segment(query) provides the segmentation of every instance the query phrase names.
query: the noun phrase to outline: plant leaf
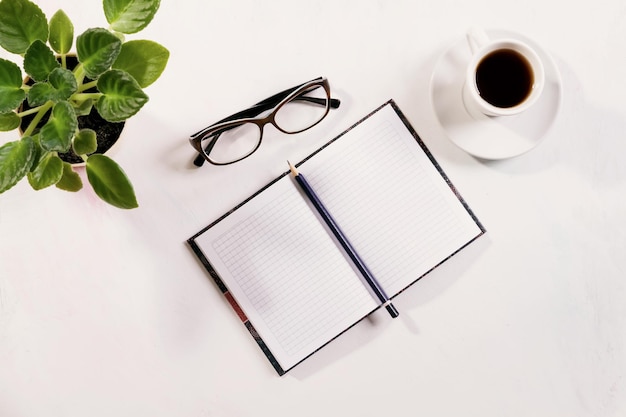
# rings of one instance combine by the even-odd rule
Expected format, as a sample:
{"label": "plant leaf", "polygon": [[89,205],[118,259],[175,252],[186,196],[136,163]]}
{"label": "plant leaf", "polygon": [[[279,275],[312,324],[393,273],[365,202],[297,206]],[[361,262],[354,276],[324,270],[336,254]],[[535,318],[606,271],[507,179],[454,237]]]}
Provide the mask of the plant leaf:
{"label": "plant leaf", "polygon": [[103,74],[99,79],[97,85],[99,91],[103,94],[96,103],[96,108],[101,116],[106,120],[112,122],[117,122],[124,121],[138,112],[148,100],[148,96],[143,91],[134,78],[126,72],[121,70],[113,69]]}
{"label": "plant leaf", "polygon": [[73,93],[77,90],[77,82],[72,72],[66,69],[60,68],[56,68],[50,73],[48,82],[35,83],[28,92],[28,101],[30,106],[34,107],[42,105],[49,100],[57,102],[69,99]]}
{"label": "plant leaf", "polygon": [[35,157],[35,146],[32,137],[25,137],[18,141],[9,142],[0,147],[0,193],[4,192],[12,187],[16,184],[29,172]]}
{"label": "plant leaf", "polygon": [[91,111],[93,106],[93,99],[89,99],[79,102],[72,102],[73,107],[77,117],[82,116],[88,115]]}
{"label": "plant leaf", "polygon": [[49,29],[49,42],[54,51],[60,54],[67,54],[70,50],[72,46],[74,33],[74,28],[72,23],[67,15],[62,10],[58,10],[52,17],[50,20]]}
{"label": "plant leaf", "polygon": [[87,158],[86,168],[88,179],[97,195],[103,200],[112,205],[120,208],[129,209],[138,207],[138,205],[133,187],[125,173],[119,165],[107,156],[100,154],[93,154]]}
{"label": "plant leaf", "polygon": [[8,60],[0,59],[0,113],[7,113],[19,107],[26,95],[25,91],[22,88],[22,74],[20,68],[14,63]]}
{"label": "plant leaf", "polygon": [[61,100],[65,100],[70,98],[72,94],[76,92],[78,88],[77,81],[74,75],[70,70],[63,68],[55,68],[50,74],[48,79],[51,85],[55,88],[58,93],[57,99]]}
{"label": "plant leaf", "polygon": [[97,147],[97,137],[95,131],[87,128],[88,129],[81,129],[76,135],[73,141],[73,148],[74,152],[78,155],[87,155],[92,153],[96,151]]}
{"label": "plant leaf", "polygon": [[61,179],[56,183],[56,187],[63,190],[73,192],[79,191],[83,186],[82,180],[78,174],[72,168],[71,164],[67,162],[63,162],[63,173]]}
{"label": "plant leaf", "polygon": [[56,59],[53,52],[45,43],[40,40],[35,40],[29,47],[26,52],[24,59],[24,68],[27,74],[36,81],[43,81],[47,80],[49,75],[52,70],[59,67],[60,65]]}
{"label": "plant leaf", "polygon": [[152,20],[160,5],[160,0],[103,0],[103,6],[106,18],[112,29],[125,34],[130,34],[138,32],[147,26]]}
{"label": "plant leaf", "polygon": [[147,40],[133,40],[123,44],[121,51],[112,68],[123,70],[131,74],[142,88],[146,88],[160,77],[165,68],[169,58],[169,51],[161,45],[155,42]]}
{"label": "plant leaf", "polygon": [[30,168],[29,172],[32,172],[37,166],[39,162],[40,158],[42,158],[47,152],[41,146],[40,139],[41,137],[39,133],[36,134],[32,136],[32,137],[34,144],[34,154],[32,164]]}
{"label": "plant leaf", "polygon": [[63,172],[63,162],[56,153],[46,153],[40,160],[35,169],[27,174],[28,180],[29,183],[34,190],[41,190],[57,183],[61,179]]}
{"label": "plant leaf", "polygon": [[0,114],[0,131],[10,131],[15,129],[20,126],[21,118],[14,112]]}
{"label": "plant leaf", "polygon": [[55,104],[48,121],[40,130],[40,143],[42,148],[47,151],[67,152],[71,145],[71,141],[76,131],[78,125],[77,118],[71,105],[66,101],[61,101]]}
{"label": "plant leaf", "polygon": [[105,29],[99,28],[92,28],[77,37],[77,53],[79,61],[83,64],[86,73],[88,77],[95,79],[101,74],[110,68],[113,63],[116,59],[121,49],[122,41],[112,33]]}
{"label": "plant leaf", "polygon": [[34,41],[38,39],[44,42],[48,40],[48,25],[46,17],[42,10],[36,5],[30,1],[26,0],[2,0],[0,3],[0,46],[10,52],[22,55]]}
{"label": "plant leaf", "polygon": [[42,82],[38,83],[35,83],[28,92],[27,99],[30,107],[35,107],[40,106],[47,102],[48,100],[52,100],[56,93],[54,87],[50,83],[46,82]]}

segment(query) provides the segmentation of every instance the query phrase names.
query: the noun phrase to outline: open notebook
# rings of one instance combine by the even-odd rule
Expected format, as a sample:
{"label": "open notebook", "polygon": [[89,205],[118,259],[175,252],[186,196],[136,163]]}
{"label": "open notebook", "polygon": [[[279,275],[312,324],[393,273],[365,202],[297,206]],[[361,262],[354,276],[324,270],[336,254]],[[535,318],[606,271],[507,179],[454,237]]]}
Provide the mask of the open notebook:
{"label": "open notebook", "polygon": [[[187,241],[216,282],[280,376],[378,308],[381,304],[290,175],[286,172]],[[363,260],[391,299],[486,231],[465,203],[392,99],[298,164],[298,170],[303,173]]]}

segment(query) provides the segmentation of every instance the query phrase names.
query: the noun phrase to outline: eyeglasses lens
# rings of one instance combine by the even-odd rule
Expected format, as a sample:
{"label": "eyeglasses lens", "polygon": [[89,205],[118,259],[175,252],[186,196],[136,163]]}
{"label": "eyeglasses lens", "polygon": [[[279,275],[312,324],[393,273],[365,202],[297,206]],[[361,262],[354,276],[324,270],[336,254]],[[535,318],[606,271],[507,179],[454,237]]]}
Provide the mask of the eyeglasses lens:
{"label": "eyeglasses lens", "polygon": [[251,154],[257,147],[261,139],[261,131],[258,125],[251,123],[243,123],[234,127],[220,131],[204,138],[202,142],[202,148],[205,149],[208,144],[209,148],[206,151],[212,162],[219,164],[227,164],[241,159]]}
{"label": "eyeglasses lens", "polygon": [[275,124],[282,130],[287,133],[297,133],[307,129],[313,126],[323,119],[327,113],[329,108],[329,99],[327,91],[320,85],[310,87],[279,108],[275,116]]}

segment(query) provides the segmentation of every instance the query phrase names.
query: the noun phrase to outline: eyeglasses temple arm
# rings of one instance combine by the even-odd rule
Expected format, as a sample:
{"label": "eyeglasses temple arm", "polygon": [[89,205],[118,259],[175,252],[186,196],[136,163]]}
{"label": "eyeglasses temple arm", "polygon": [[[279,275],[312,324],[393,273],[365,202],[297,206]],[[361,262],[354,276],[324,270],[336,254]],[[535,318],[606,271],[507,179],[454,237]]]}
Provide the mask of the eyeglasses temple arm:
{"label": "eyeglasses temple arm", "polygon": [[193,162],[194,165],[198,167],[202,167],[205,162],[205,160],[202,154],[200,153],[198,153]]}
{"label": "eyeglasses temple arm", "polygon": [[[313,97],[303,96],[299,96],[294,99],[295,102],[295,100],[306,101],[323,106],[325,106],[325,99]],[[331,98],[330,101],[330,108],[337,109],[340,105],[340,100],[338,99]]]}
{"label": "eyeglasses temple arm", "polygon": [[[289,95],[304,85],[312,81],[320,80],[323,77],[320,77],[297,86],[283,91],[276,94],[256,104],[254,107],[259,106],[268,106],[266,109],[272,108],[273,107]],[[300,96],[295,99],[310,101],[321,105],[325,105],[324,99],[315,98],[304,96]],[[330,107],[333,108],[338,108],[340,104],[340,100],[338,99],[331,98]]]}

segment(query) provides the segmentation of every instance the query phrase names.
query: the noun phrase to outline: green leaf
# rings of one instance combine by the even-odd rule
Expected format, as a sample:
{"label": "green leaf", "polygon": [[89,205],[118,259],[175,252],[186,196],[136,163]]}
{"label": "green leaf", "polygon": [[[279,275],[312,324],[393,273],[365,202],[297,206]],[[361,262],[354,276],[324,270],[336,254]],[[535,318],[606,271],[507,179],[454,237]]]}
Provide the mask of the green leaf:
{"label": "green leaf", "polygon": [[95,79],[104,72],[109,69],[120,53],[122,42],[118,37],[105,29],[99,28],[93,28],[86,31],[77,37],[77,53],[79,61],[83,64],[86,73],[88,77]]}
{"label": "green leaf", "polygon": [[107,156],[100,154],[93,154],[87,159],[86,168],[88,179],[97,195],[103,200],[112,205],[120,208],[129,209],[138,207],[138,205],[133,187],[128,178],[120,166]]}
{"label": "green leaf", "polygon": [[40,40],[35,40],[27,50],[24,59],[24,69],[30,77],[36,81],[43,81],[47,80],[49,75],[52,70],[59,67],[60,65],[56,59],[53,52],[45,43]]}
{"label": "green leaf", "polygon": [[27,0],[2,0],[0,3],[0,46],[10,52],[22,55],[34,41],[38,39],[46,43],[48,36],[48,26],[46,16],[38,6]]}
{"label": "green leaf", "polygon": [[40,160],[36,168],[27,174],[28,180],[29,183],[34,190],[41,190],[57,183],[61,179],[63,172],[63,162],[56,153],[46,153]]}
{"label": "green leaf", "polygon": [[21,88],[23,83],[21,70],[16,64],[8,60],[0,59],[0,113],[7,113],[19,107],[26,95],[25,91]]}
{"label": "green leaf", "polygon": [[0,131],[10,131],[15,129],[20,126],[21,118],[14,112],[10,112],[8,113],[0,114]]}
{"label": "green leaf", "polygon": [[63,190],[73,192],[79,191],[84,186],[80,177],[72,168],[71,164],[67,162],[63,162],[63,174],[60,180],[56,183],[56,187]]}
{"label": "green leaf", "polygon": [[96,108],[101,116],[106,120],[112,122],[117,122],[124,121],[138,112],[148,100],[148,96],[143,92],[141,88],[133,77],[124,71],[113,69],[103,74],[99,79],[97,85],[99,91],[103,94],[96,103]]}
{"label": "green leaf", "polygon": [[56,68],[50,73],[48,82],[42,82],[34,84],[28,92],[28,102],[31,107],[41,106],[49,100],[57,102],[69,99],[73,93],[77,91],[77,82],[72,72],[66,69],[60,68]]}
{"label": "green leaf", "polygon": [[123,44],[121,51],[112,68],[123,70],[131,74],[143,89],[148,86],[158,79],[164,70],[169,58],[169,52],[166,48],[155,42],[146,40],[133,40]]}
{"label": "green leaf", "polygon": [[60,54],[67,54],[70,50],[72,46],[74,33],[74,28],[72,23],[67,15],[62,10],[58,10],[52,17],[50,20],[49,29],[49,42],[54,51]]}
{"label": "green leaf", "polygon": [[67,100],[77,91],[78,87],[76,79],[74,75],[70,70],[62,68],[58,68],[53,70],[50,74],[49,79],[50,84],[54,87],[57,92],[56,100]]}
{"label": "green leaf", "polygon": [[40,160],[47,152],[41,147],[41,143],[40,141],[41,137],[39,133],[36,134],[32,136],[32,137],[34,144],[34,152],[33,161],[29,171],[32,172],[37,166]]}
{"label": "green leaf", "polygon": [[67,101],[62,101],[55,104],[49,119],[47,123],[40,129],[40,137],[41,147],[45,150],[50,151],[67,152],[71,145],[71,141],[76,131],[78,125],[77,118],[71,105]]}
{"label": "green leaf", "polygon": [[75,112],[77,116],[82,116],[89,115],[92,109],[93,105],[93,99],[88,99],[83,101],[77,102],[72,102],[73,107]]}
{"label": "green leaf", "polygon": [[160,0],[104,0],[103,5],[106,18],[112,29],[125,34],[130,34],[138,32],[147,26],[152,20],[160,5]]}
{"label": "green leaf", "polygon": [[32,137],[25,137],[20,140],[7,143],[0,147],[0,193],[9,189],[19,182],[30,170],[35,156],[35,146]]}
{"label": "green leaf", "polygon": [[36,83],[32,86],[27,95],[28,103],[30,107],[37,107],[42,105],[55,96],[56,92],[54,88],[50,83],[46,82],[42,82],[40,83]]}
{"label": "green leaf", "polygon": [[74,152],[78,155],[87,155],[92,153],[96,151],[97,147],[97,139],[96,132],[91,129],[81,129],[76,135],[73,141],[73,148]]}

